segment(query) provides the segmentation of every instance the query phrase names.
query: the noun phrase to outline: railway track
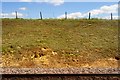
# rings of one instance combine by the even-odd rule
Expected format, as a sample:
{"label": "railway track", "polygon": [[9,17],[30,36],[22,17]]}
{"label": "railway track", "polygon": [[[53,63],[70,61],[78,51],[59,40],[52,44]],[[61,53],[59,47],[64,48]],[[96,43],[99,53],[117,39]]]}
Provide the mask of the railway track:
{"label": "railway track", "polygon": [[35,75],[36,74],[27,74],[21,75],[15,74],[17,75],[13,74],[12,75],[8,74],[10,75],[7,74],[2,76],[2,80],[120,80],[120,76],[118,75],[112,75],[108,74],[110,75],[103,74],[105,75],[96,74],[98,75],[94,74],[90,75],[86,74],[88,75],[83,74],[85,75],[80,74],[78,75],[74,74],[72,75],[68,74],[68,75],[63,74],[59,75],[61,74],[57,75],[53,75],[49,74],[49,75],[44,74],[46,75],[41,74],[43,75],[39,74]]}

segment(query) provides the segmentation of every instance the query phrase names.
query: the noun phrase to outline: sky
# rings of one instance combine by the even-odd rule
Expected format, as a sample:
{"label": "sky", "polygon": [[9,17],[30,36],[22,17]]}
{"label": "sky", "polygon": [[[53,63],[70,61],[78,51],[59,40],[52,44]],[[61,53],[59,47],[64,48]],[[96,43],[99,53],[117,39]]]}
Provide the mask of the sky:
{"label": "sky", "polygon": [[18,13],[18,17],[21,18],[33,18],[38,19],[39,17],[39,13],[42,12],[43,18],[56,18],[60,19],[65,17],[64,13],[67,12],[68,19],[69,18],[75,18],[73,19],[80,18],[88,18],[89,11],[91,13],[91,17],[96,18],[110,19],[110,15],[111,13],[113,14],[113,18],[116,19],[118,18],[118,2],[117,0],[113,2],[112,1],[106,2],[82,2],[78,0],[78,2],[74,2],[70,0],[68,1],[70,2],[62,0],[56,0],[58,1],[54,0],[49,1],[47,0],[33,0],[35,1],[29,0],[16,0],[18,1],[13,0],[9,1],[8,3],[7,0],[3,0],[5,1],[2,1],[2,13],[0,13],[0,16],[3,18],[15,18],[15,11],[19,12]]}
{"label": "sky", "polygon": [[70,2],[119,2],[119,0],[0,0],[3,2],[48,2],[57,3]]}

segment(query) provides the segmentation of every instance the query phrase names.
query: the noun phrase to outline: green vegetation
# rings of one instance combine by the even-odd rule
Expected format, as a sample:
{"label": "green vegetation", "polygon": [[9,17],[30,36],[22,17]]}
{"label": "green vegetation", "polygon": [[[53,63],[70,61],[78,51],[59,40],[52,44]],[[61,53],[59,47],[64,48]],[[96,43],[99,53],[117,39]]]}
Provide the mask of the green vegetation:
{"label": "green vegetation", "polygon": [[116,20],[95,20],[97,19],[87,20],[83,19],[79,20],[78,19],[72,20],[73,19],[64,20],[50,19],[42,20],[16,19],[3,19],[2,22],[2,49],[3,55],[11,53],[13,54],[17,54],[17,53],[26,49],[41,48],[46,47],[44,48],[49,48],[56,52],[61,56],[67,58],[71,58],[68,56],[73,56],[75,59],[75,56],[83,56],[83,58],[88,60],[93,61],[97,59],[110,58],[114,58],[116,54],[117,56],[118,42],[118,21]]}

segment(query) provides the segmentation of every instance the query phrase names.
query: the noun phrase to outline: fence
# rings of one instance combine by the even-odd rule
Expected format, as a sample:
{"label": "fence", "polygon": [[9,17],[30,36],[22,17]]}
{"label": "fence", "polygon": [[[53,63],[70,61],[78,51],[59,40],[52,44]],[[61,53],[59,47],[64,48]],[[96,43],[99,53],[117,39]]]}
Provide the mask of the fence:
{"label": "fence", "polygon": [[[43,17],[42,12],[39,13],[39,17],[42,21]],[[19,12],[15,11],[15,18],[18,19],[19,17],[18,18],[18,13]],[[89,20],[92,19],[90,11],[88,14],[88,18]],[[65,20],[68,19],[68,15],[66,11],[65,14],[64,20],[65,18]],[[110,16],[110,20],[113,20],[113,14],[111,12]],[[3,16],[4,18],[4,15]]]}

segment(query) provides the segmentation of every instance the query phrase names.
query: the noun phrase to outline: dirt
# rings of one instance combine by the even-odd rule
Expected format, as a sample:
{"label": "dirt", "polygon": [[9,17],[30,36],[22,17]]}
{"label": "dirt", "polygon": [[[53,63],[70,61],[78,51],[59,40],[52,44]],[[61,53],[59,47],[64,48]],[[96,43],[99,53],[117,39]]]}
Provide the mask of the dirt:
{"label": "dirt", "polygon": [[119,66],[118,61],[120,61],[114,58],[109,58],[97,59],[93,61],[90,60],[90,62],[88,58],[84,59],[84,56],[78,55],[76,56],[72,54],[70,54],[66,56],[64,54],[64,56],[57,52],[58,51],[53,51],[52,49],[48,48],[35,48],[31,49],[25,49],[21,51],[20,51],[17,53],[11,53],[10,55],[10,53],[2,55],[1,60],[3,61],[0,63],[0,67],[7,67],[24,68],[61,68],[65,67],[63,68],[76,67],[100,67],[117,68]]}

